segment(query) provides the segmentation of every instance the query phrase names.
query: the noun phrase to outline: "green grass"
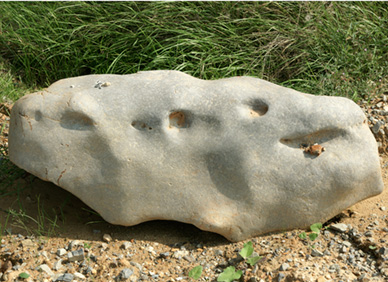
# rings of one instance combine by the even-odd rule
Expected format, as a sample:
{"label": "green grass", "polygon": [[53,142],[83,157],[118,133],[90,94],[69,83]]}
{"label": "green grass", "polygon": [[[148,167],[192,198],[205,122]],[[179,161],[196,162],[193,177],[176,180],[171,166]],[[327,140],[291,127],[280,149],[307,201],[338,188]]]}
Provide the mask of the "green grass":
{"label": "green grass", "polygon": [[[59,226],[58,225],[58,218],[55,214],[55,210],[51,213],[55,215],[52,215],[45,210],[43,202],[40,199],[40,195],[36,196],[37,202],[37,215],[34,217],[26,213],[24,208],[22,207],[17,211],[11,208],[6,211],[12,218],[12,226],[19,228],[25,231],[29,235],[45,236],[50,237],[56,234],[56,230]],[[20,199],[17,200],[20,202]]]}
{"label": "green grass", "polygon": [[[5,63],[1,57],[0,59],[0,103],[11,103],[15,101],[27,93],[33,91],[33,87],[28,87],[20,81],[21,77],[11,72],[11,67]],[[2,134],[4,129],[5,123],[0,123],[0,135]],[[9,115],[8,111],[6,115]]]}
{"label": "green grass", "polygon": [[[144,2],[0,2],[0,56],[11,66],[11,71],[30,87],[45,86],[61,78],[96,73],[128,74],[143,70],[168,69],[180,70],[202,79],[215,79],[240,75],[248,75],[262,78],[275,83],[313,94],[345,96],[354,99],[366,98],[388,92],[388,5],[382,2]],[[17,95],[9,98],[15,100]]]}

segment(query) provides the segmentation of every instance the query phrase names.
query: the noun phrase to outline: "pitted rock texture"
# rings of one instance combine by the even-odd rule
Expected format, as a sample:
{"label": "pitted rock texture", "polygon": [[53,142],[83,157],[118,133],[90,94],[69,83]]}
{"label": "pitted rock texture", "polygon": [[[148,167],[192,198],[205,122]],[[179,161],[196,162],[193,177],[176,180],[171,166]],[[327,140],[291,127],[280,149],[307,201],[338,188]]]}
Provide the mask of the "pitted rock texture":
{"label": "pitted rock texture", "polygon": [[12,108],[9,142],[9,157],[16,165],[41,178],[64,188],[81,199],[110,223],[128,226],[155,219],[175,220],[193,224],[200,229],[218,233],[233,241],[239,241],[259,234],[302,227],[327,220],[358,201],[381,193],[383,188],[376,142],[368,127],[363,112],[354,102],[345,98],[308,95],[252,77],[237,77],[211,81],[200,80],[177,71],[151,71],[128,75],[91,75],[60,80],[45,90],[21,98]]}

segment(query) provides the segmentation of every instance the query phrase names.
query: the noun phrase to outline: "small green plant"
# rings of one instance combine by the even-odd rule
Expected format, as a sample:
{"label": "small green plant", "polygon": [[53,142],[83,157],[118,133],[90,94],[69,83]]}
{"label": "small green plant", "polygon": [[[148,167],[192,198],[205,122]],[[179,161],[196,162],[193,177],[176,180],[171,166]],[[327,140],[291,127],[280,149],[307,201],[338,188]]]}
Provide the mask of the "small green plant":
{"label": "small green plant", "polygon": [[19,278],[24,279],[26,279],[30,277],[30,275],[28,273],[24,272],[23,272],[19,274]]}
{"label": "small green plant", "polygon": [[195,280],[198,280],[199,279],[201,275],[203,270],[202,266],[199,265],[190,270],[189,275],[189,277]]}
{"label": "small green plant", "polygon": [[242,270],[236,270],[234,266],[229,266],[221,273],[217,279],[217,281],[231,282],[238,279],[242,276]]}
{"label": "small green plant", "polygon": [[262,257],[258,256],[252,256],[254,249],[253,250],[253,245],[251,241],[250,241],[245,244],[244,244],[243,248],[239,253],[246,261],[248,264],[252,266],[256,264]]}
{"label": "small green plant", "polygon": [[86,249],[90,249],[91,248],[91,244],[89,243],[84,243],[84,248]]}
{"label": "small green plant", "polygon": [[[308,235],[308,236],[311,241],[314,241],[319,235],[322,228],[322,224],[320,223],[315,223],[310,226],[310,230],[313,232]],[[303,239],[303,240],[307,239],[307,235],[306,232],[301,232],[303,233],[299,234],[299,238]]]}

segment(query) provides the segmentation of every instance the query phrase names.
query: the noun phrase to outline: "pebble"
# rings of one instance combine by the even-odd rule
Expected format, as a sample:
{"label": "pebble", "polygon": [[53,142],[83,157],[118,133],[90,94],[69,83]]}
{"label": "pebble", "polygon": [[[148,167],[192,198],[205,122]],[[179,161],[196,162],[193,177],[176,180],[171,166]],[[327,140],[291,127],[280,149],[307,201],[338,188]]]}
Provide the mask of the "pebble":
{"label": "pebble", "polygon": [[188,255],[189,253],[188,251],[184,250],[177,250],[179,251],[175,251],[173,255],[174,258],[181,259],[183,257]]}
{"label": "pebble", "polygon": [[103,241],[107,242],[108,243],[112,241],[112,237],[108,234],[104,234],[103,237]]}
{"label": "pebble", "polygon": [[125,280],[129,279],[132,274],[134,273],[132,269],[128,268],[126,268],[122,270],[117,277],[118,277],[118,280]]}
{"label": "pebble", "polygon": [[373,232],[372,231],[368,231],[363,234],[367,237],[372,237],[373,236]]}
{"label": "pebble", "polygon": [[285,270],[289,269],[289,267],[290,267],[288,263],[284,263],[280,266],[279,270],[282,271],[287,271]]}
{"label": "pebble", "polygon": [[66,254],[68,252],[63,248],[61,248],[57,250],[56,254],[60,257]]}
{"label": "pebble", "polygon": [[161,254],[160,252],[160,257],[163,258],[168,258],[170,256],[170,252],[162,252]]}
{"label": "pebble", "polygon": [[195,258],[194,257],[190,255],[185,255],[187,256],[183,256],[183,260],[184,259],[189,262],[191,262],[195,261]]}
{"label": "pebble", "polygon": [[74,275],[69,273],[65,273],[61,275],[56,278],[55,281],[71,282],[73,281],[74,277]]}
{"label": "pebble", "polygon": [[75,278],[83,280],[84,279],[86,279],[86,277],[82,274],[78,272],[75,272],[74,275]]}
{"label": "pebble", "polygon": [[68,250],[71,251],[76,247],[81,245],[82,247],[83,245],[80,241],[76,240],[74,240],[70,242],[68,246]]}
{"label": "pebble", "polygon": [[62,263],[62,259],[60,259],[54,263],[53,268],[53,269],[57,271],[63,267]]}
{"label": "pebble", "polygon": [[386,211],[388,209],[384,206],[383,206],[381,207],[380,208],[381,211]]}
{"label": "pebble", "polygon": [[278,277],[278,281],[280,282],[281,281],[285,278],[285,274],[281,273],[279,273]]}
{"label": "pebble", "polygon": [[388,256],[388,247],[382,247],[380,248],[378,253],[383,256]]}
{"label": "pebble", "polygon": [[134,266],[139,269],[140,272],[144,271],[143,270],[142,264],[141,266],[139,263],[132,261],[129,263],[133,266]]}
{"label": "pebble", "polygon": [[23,240],[22,243],[22,247],[25,248],[30,248],[34,247],[34,244],[31,239],[25,239],[27,240]]}
{"label": "pebble", "polygon": [[48,275],[53,276],[54,276],[54,274],[50,268],[47,264],[43,264],[39,266],[38,269],[39,270],[41,270],[48,274]]}
{"label": "pebble", "polygon": [[332,225],[331,224],[330,229],[332,229],[339,232],[343,233],[347,231],[348,231],[348,226],[345,224],[341,223],[337,223]]}
{"label": "pebble", "polygon": [[122,249],[126,250],[132,247],[132,243],[127,241],[125,242],[121,245],[121,247]]}
{"label": "pebble", "polygon": [[80,261],[84,260],[85,256],[84,255],[84,249],[81,248],[81,249],[76,250],[68,253],[67,256],[69,261],[72,262],[76,261]]}
{"label": "pebble", "polygon": [[312,249],[311,254],[311,256],[316,257],[320,257],[324,256],[324,254],[318,250],[316,249]]}

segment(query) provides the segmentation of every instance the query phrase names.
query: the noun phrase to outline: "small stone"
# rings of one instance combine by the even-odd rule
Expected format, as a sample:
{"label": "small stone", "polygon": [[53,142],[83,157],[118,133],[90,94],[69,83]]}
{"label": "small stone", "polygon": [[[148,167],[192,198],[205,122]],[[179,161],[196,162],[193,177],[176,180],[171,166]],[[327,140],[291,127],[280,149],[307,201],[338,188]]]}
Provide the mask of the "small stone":
{"label": "small stone", "polygon": [[112,241],[112,237],[108,234],[104,234],[103,236],[103,240],[108,243]]}
{"label": "small stone", "polygon": [[348,226],[346,224],[340,223],[336,223],[338,224],[334,224],[330,226],[330,228],[336,231],[343,233],[347,231],[348,231]]}
{"label": "small stone", "polygon": [[170,252],[162,252],[164,253],[160,253],[160,257],[163,258],[168,258],[170,256]]}
{"label": "small stone", "polygon": [[348,248],[352,246],[352,244],[348,241],[344,241],[342,244],[347,247],[348,247]]}
{"label": "small stone", "polygon": [[381,211],[386,211],[388,209],[384,206],[383,206],[381,207],[380,208]]}
{"label": "small stone", "polygon": [[71,282],[73,281],[74,277],[74,275],[69,273],[65,273],[61,275],[54,280],[56,281]]}
{"label": "small stone", "polygon": [[285,277],[285,274],[281,273],[279,273],[278,278],[278,282],[282,281]]}
{"label": "small stone", "polygon": [[48,260],[49,260],[48,255],[49,254],[45,251],[41,252],[41,255]]}
{"label": "small stone", "polygon": [[129,279],[132,274],[133,274],[133,270],[129,268],[126,268],[122,270],[117,277],[118,277],[118,280],[125,280]]}
{"label": "small stone", "polygon": [[386,247],[381,247],[379,250],[379,254],[383,256],[388,256],[388,248]]}
{"label": "small stone", "polygon": [[372,231],[368,231],[363,234],[367,237],[372,237],[373,236],[373,232]]}
{"label": "small stone", "polygon": [[280,266],[279,270],[281,271],[285,271],[290,267],[288,263],[284,263]]}
{"label": "small stone", "polygon": [[25,250],[25,248],[30,248],[34,247],[34,244],[31,239],[27,239],[22,241],[22,246]]}
{"label": "small stone", "polygon": [[81,247],[81,249],[76,250],[68,253],[68,260],[71,262],[77,261],[81,261],[84,260],[85,256],[84,258],[84,251]]}
{"label": "small stone", "polygon": [[54,263],[53,268],[53,269],[57,271],[63,267],[62,263],[62,259],[60,259]]}
{"label": "small stone", "polygon": [[179,250],[175,252],[174,251],[173,257],[179,259],[189,254],[189,252],[185,250]]}
{"label": "small stone", "polygon": [[130,263],[133,267],[134,266],[139,269],[140,272],[144,271],[143,270],[143,269],[142,265],[136,262],[131,261]]}
{"label": "small stone", "polygon": [[144,249],[150,253],[150,254],[155,255],[156,255],[156,252],[155,252],[153,247],[151,246],[149,246]]}
{"label": "small stone", "polygon": [[312,249],[311,254],[311,256],[316,257],[320,257],[324,256],[324,254],[316,249]]}
{"label": "small stone", "polygon": [[126,250],[132,247],[132,243],[127,241],[125,242],[121,245],[121,247],[122,249]]}
{"label": "small stone", "polygon": [[68,246],[68,250],[71,251],[76,247],[81,245],[82,247],[83,245],[80,241],[76,240],[74,240],[70,242]]}
{"label": "small stone", "polygon": [[50,276],[54,276],[54,274],[50,268],[47,264],[43,264],[39,266],[38,269],[39,270],[43,271],[49,275]]}
{"label": "small stone", "polygon": [[63,248],[61,248],[57,250],[56,254],[60,257],[66,254],[68,252]]}
{"label": "small stone", "polygon": [[86,279],[86,277],[82,274],[78,272],[75,272],[74,275],[75,278],[83,280],[84,279]]}
{"label": "small stone", "polygon": [[381,127],[382,125],[383,127],[383,123],[380,121],[378,121],[372,128],[372,132],[375,134],[377,134],[379,131]]}
{"label": "small stone", "polygon": [[195,261],[195,258],[194,257],[190,255],[185,255],[187,256],[183,256],[183,260],[184,259],[189,262],[191,262]]}

